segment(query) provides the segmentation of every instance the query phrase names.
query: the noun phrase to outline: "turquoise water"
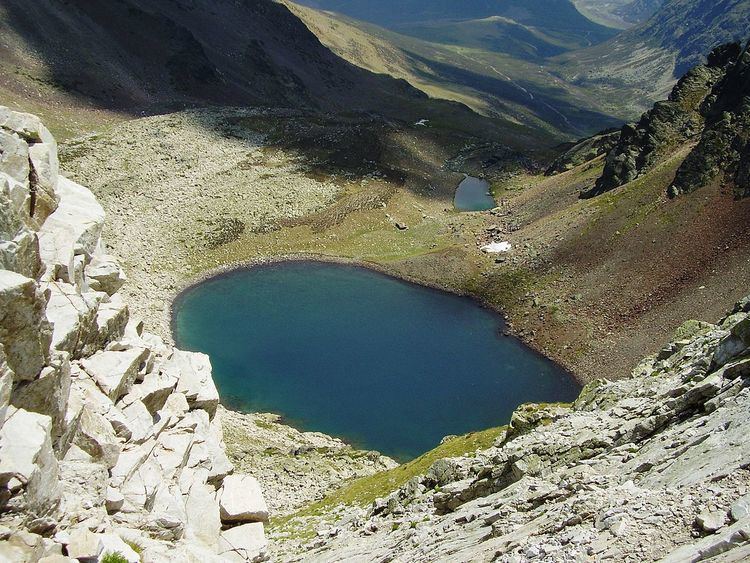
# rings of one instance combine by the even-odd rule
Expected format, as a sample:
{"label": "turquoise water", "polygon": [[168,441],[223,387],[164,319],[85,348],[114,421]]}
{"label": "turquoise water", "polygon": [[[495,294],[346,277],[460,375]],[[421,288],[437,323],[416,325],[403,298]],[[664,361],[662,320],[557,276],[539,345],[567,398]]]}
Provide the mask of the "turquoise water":
{"label": "turquoise water", "polygon": [[275,412],[297,427],[339,436],[362,448],[375,449],[404,461],[435,447],[444,436],[478,430],[507,423],[514,408],[525,401],[568,401],[576,397],[580,388],[568,374],[515,339],[503,336],[503,318],[469,299],[408,283],[364,268],[315,262],[289,262],[236,271],[209,280],[183,293],[176,302],[173,327],[179,346],[207,353],[211,357],[216,383],[225,405],[246,411]]}
{"label": "turquoise water", "polygon": [[481,211],[494,208],[496,205],[494,198],[489,194],[490,187],[487,181],[475,177],[467,176],[459,185],[456,191],[454,199],[455,208],[461,211]]}

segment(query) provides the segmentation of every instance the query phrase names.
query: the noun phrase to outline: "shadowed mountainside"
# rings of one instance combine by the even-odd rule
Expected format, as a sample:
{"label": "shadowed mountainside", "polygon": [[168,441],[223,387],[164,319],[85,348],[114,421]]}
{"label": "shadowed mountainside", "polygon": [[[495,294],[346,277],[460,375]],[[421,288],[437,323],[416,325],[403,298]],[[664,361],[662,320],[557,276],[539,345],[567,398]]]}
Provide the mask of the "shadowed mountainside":
{"label": "shadowed mountainside", "polygon": [[252,105],[297,107],[328,111],[364,111],[404,120],[443,118],[454,126],[475,131],[494,131],[490,121],[455,103],[431,100],[405,82],[360,69],[330,52],[285,6],[268,0],[251,0],[239,3],[226,0],[168,1],[120,0],[104,3],[73,0],[63,3],[51,0],[30,3],[19,0],[7,0],[0,9],[0,31],[5,39],[0,47],[0,91],[8,100],[48,99],[47,106],[79,105],[134,114],[163,112],[190,105]]}

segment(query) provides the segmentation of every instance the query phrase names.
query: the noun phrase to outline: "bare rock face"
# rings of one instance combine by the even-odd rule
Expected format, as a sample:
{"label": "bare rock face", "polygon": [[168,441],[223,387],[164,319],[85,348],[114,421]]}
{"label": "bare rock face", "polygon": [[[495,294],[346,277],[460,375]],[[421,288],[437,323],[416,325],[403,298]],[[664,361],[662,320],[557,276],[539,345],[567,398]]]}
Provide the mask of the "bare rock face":
{"label": "bare rock face", "polygon": [[697,66],[687,72],[674,87],[668,100],[658,102],[635,124],[628,124],[623,127],[616,145],[607,155],[604,171],[593,188],[581,194],[583,198],[594,197],[637,179],[680,147],[698,138],[700,142],[683,163],[669,191],[671,196],[689,192],[706,185],[720,174],[728,173],[737,184],[739,193],[743,190],[744,164],[741,156],[747,152],[747,113],[743,99],[748,89],[747,70],[748,51],[743,51],[738,42],[718,47],[712,51],[706,64]]}
{"label": "bare rock face", "polygon": [[[235,475],[224,448],[221,424],[215,415],[219,401],[208,356],[176,350],[144,331],[142,321],[130,318],[129,308],[118,292],[126,278],[116,259],[103,253],[100,237],[105,218],[103,210],[89,190],[59,175],[56,141],[36,117],[0,107],[0,559],[18,561],[56,561],[99,560],[113,552],[130,561],[228,561],[264,559],[267,544],[262,526],[269,516],[258,484],[250,475]],[[231,525],[254,522],[222,532],[221,490]]]}

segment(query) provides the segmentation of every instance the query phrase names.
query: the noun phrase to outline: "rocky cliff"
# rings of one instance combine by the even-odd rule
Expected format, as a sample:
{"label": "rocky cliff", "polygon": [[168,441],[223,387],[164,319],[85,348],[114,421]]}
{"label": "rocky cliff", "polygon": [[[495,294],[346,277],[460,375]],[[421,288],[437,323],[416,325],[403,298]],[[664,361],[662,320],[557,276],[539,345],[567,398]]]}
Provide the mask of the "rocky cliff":
{"label": "rocky cliff", "polygon": [[0,107],[0,382],[0,561],[99,561],[115,551],[129,561],[242,561],[263,559],[266,547],[264,524],[269,515],[258,483],[252,476],[234,473],[224,448],[216,390],[207,356],[175,349],[144,330],[142,321],[129,315],[128,306],[118,292],[125,279],[116,259],[105,254],[100,237],[106,214],[89,190],[59,175],[56,141],[36,117]]}
{"label": "rocky cliff", "polygon": [[583,192],[582,197],[593,197],[628,183],[642,176],[686,145],[697,144],[682,164],[669,190],[671,196],[694,191],[718,179],[735,186],[738,197],[745,195],[750,186],[746,170],[750,110],[747,101],[750,90],[749,71],[750,53],[738,43],[731,43],[714,49],[709,56],[706,64],[694,67],[679,81],[666,101],[657,102],[636,124],[627,124],[622,128],[617,144],[608,152],[603,173],[592,188]]}
{"label": "rocky cliff", "polygon": [[318,524],[318,533],[302,559],[318,561],[658,561],[742,561],[750,558],[750,441],[747,437],[747,421],[750,414],[750,301],[747,297],[716,325],[689,320],[678,330],[673,341],[637,366],[629,379],[617,381],[597,380],[586,386],[574,404],[520,406],[494,446],[465,456],[438,460],[423,474],[367,507],[340,507],[331,511],[332,517]]}

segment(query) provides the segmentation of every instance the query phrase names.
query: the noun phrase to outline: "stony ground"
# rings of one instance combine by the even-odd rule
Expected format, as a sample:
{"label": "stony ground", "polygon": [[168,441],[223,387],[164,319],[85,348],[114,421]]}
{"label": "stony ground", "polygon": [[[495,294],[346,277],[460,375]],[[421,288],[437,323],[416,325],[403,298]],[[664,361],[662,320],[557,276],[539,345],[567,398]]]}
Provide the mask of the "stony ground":
{"label": "stony ground", "polygon": [[281,517],[292,513],[305,505],[319,500],[345,482],[392,468],[398,465],[395,461],[376,452],[357,450],[340,440],[318,432],[303,432],[283,424],[277,415],[265,413],[241,414],[221,408],[221,416],[229,458],[239,470],[251,472],[263,483],[266,501],[274,517]]}
{"label": "stony ground", "polygon": [[[741,561],[750,556],[750,443],[745,437],[750,398],[750,303],[747,299],[717,325],[695,322],[686,323],[667,347],[638,365],[631,378],[615,382],[600,380],[588,385],[574,405],[527,405],[516,410],[507,430],[489,447],[464,456],[442,459],[390,494],[366,504],[341,504],[319,514],[304,513],[275,526],[274,535],[284,535],[286,541],[273,547],[279,559],[313,561],[634,561]],[[313,538],[298,533],[311,528]]]}

